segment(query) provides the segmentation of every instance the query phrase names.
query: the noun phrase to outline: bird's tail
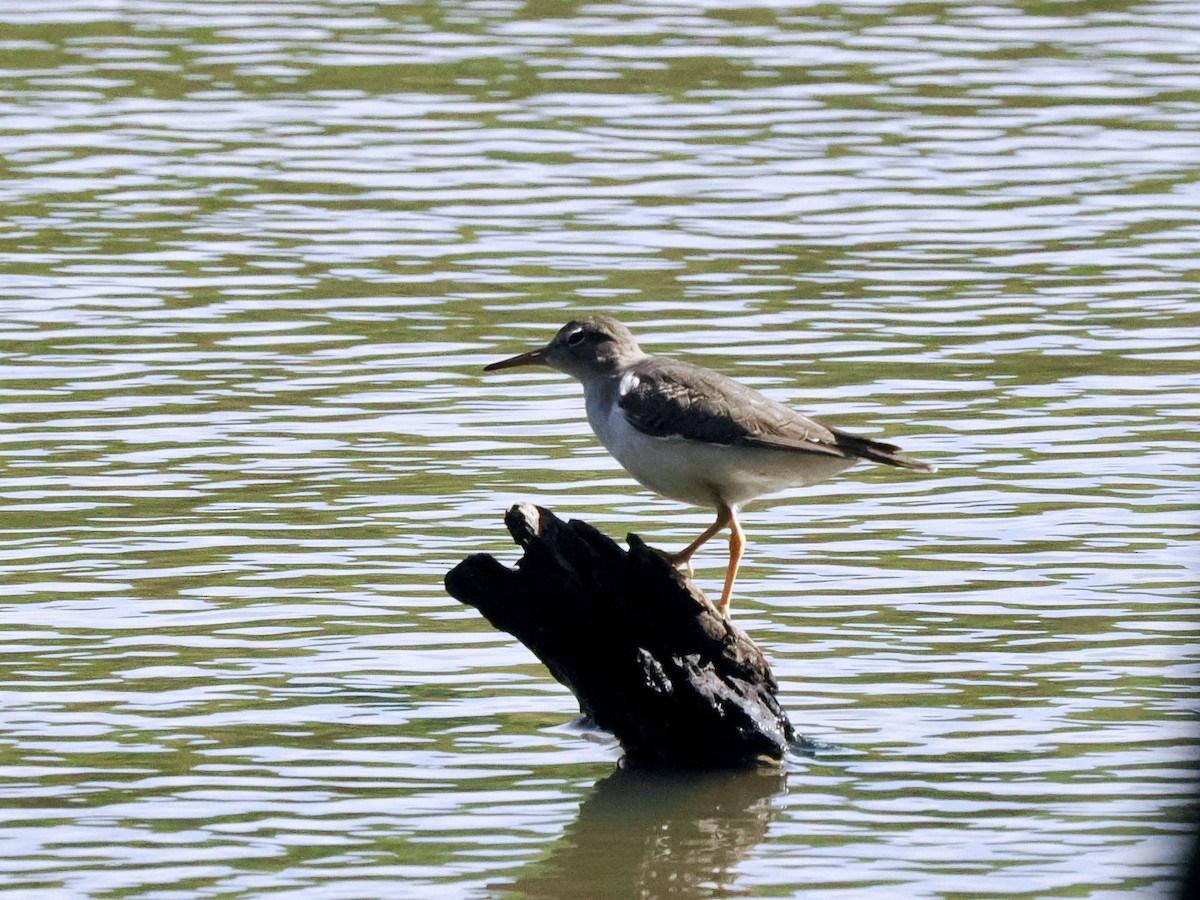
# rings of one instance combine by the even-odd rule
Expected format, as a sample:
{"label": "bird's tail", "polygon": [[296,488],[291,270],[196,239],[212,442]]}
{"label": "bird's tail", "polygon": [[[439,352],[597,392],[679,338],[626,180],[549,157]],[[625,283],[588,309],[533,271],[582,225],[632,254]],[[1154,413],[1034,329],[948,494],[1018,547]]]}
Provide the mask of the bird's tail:
{"label": "bird's tail", "polygon": [[848,433],[839,429],[826,425],[835,438],[836,445],[848,455],[893,466],[928,472],[936,471],[934,466],[925,462],[900,455],[900,448],[895,445]]}

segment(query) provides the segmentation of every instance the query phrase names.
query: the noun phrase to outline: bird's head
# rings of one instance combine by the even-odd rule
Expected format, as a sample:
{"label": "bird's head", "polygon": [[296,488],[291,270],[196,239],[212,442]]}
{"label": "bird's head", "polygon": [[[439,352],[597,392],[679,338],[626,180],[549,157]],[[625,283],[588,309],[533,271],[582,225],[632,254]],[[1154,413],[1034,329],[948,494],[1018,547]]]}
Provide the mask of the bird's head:
{"label": "bird's head", "polygon": [[604,315],[596,315],[573,320],[564,325],[547,345],[486,366],[485,372],[520,366],[547,366],[581,380],[618,375],[623,367],[645,355],[628,329],[614,318]]}

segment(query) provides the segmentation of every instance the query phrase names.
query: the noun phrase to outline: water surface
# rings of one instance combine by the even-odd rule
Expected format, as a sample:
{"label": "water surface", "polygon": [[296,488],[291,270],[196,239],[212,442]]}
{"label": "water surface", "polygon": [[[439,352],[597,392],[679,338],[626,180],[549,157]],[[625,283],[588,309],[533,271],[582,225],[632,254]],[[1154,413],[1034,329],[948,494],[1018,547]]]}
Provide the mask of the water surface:
{"label": "water surface", "polygon": [[[1196,771],[1196,460],[1200,115],[1196,11],[1186,2],[826,5],[290,2],[94,4],[0,2],[0,194],[7,226],[0,236],[0,842],[7,892],[97,897],[374,897],[753,896],[960,898],[1168,896]],[[520,499],[675,548],[704,528],[709,516],[640,491],[587,432],[578,385],[548,372],[482,374],[481,365],[544,341],[574,312],[616,312],[652,351],[689,356],[845,428],[891,439],[940,467],[934,477],[859,466],[831,482],[757,502],[743,515],[750,542],[733,613],[770,655],[796,729],[832,749],[788,760],[784,771],[680,778],[619,771],[613,743],[571,725],[577,706],[525,650],[443,593],[443,572],[478,549],[515,561],[500,515]],[[724,560],[717,541],[696,558],[700,584],[718,592]]]}

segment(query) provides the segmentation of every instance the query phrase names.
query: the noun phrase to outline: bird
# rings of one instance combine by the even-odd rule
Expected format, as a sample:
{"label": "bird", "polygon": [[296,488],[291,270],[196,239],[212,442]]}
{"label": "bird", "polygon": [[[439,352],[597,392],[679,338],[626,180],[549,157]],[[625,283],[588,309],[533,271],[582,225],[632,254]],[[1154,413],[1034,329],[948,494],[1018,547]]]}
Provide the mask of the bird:
{"label": "bird", "polygon": [[484,366],[487,372],[525,366],[544,366],[573,377],[582,383],[587,420],[600,442],[637,482],[663,497],[716,511],[715,521],[679,553],[660,552],[672,565],[693,574],[691,559],[698,549],[724,529],[729,527],[729,558],[717,611],[728,618],[732,593],[745,546],[745,533],[737,518],[739,510],[747,501],[791,487],[808,485],[828,479],[861,460],[925,472],[936,471],[931,464],[901,455],[898,446],[847,432],[816,421],[719,372],[676,358],[650,355],[643,351],[628,328],[610,315],[599,314],[577,317],[560,328],[547,345]]}

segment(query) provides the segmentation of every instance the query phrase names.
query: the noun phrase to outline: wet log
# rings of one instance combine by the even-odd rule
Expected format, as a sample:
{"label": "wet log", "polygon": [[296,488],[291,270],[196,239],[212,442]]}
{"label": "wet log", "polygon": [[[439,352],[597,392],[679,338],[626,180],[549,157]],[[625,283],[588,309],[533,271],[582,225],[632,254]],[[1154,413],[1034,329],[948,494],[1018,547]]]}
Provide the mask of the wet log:
{"label": "wet log", "polygon": [[524,555],[513,570],[485,553],[466,558],[445,576],[445,588],[456,599],[475,608],[495,627],[514,636],[542,661],[554,677],[574,693],[583,715],[618,738],[628,763],[645,766],[738,767],[782,759],[795,735],[777,697],[777,684],[761,651],[735,624],[723,617],[692,583],[635,535],[629,535],[627,551],[585,522],[560,520],[545,508],[520,503],[509,510],[504,521]]}

